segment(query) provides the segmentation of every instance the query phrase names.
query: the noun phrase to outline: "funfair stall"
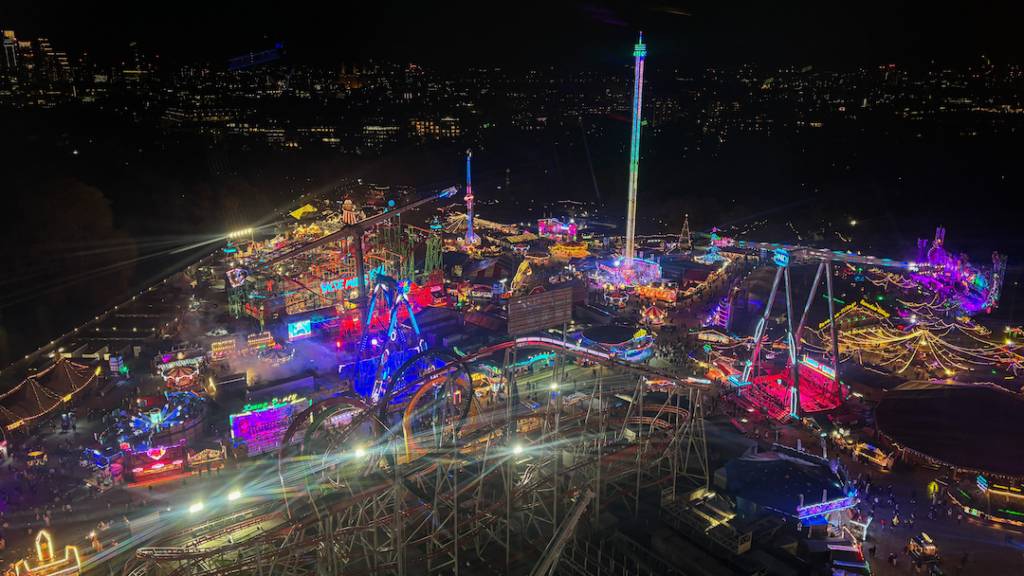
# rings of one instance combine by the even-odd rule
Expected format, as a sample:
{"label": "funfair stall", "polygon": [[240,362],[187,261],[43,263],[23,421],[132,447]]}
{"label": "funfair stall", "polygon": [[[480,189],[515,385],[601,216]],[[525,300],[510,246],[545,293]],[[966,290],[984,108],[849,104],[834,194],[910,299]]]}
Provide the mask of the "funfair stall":
{"label": "funfair stall", "polygon": [[174,478],[186,472],[187,453],[185,447],[185,441],[183,438],[178,444],[167,446],[158,446],[139,451],[133,451],[130,444],[125,443],[125,464],[126,474],[133,484],[146,484]]}

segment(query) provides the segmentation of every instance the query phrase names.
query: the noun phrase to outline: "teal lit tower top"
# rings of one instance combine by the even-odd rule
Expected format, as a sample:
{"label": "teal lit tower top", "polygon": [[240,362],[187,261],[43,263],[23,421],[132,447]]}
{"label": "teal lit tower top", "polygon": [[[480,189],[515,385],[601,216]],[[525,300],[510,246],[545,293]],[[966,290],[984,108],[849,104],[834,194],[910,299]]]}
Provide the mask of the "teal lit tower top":
{"label": "teal lit tower top", "polygon": [[635,66],[634,89],[630,157],[628,194],[626,242],[623,261],[623,266],[632,267],[635,251],[635,224],[640,135],[644,66],[646,54],[646,46],[643,42],[642,32],[640,32],[638,43],[634,47]]}
{"label": "teal lit tower top", "polygon": [[646,57],[646,45],[643,43],[642,30],[639,34],[638,42],[634,48],[634,57],[642,59]]}

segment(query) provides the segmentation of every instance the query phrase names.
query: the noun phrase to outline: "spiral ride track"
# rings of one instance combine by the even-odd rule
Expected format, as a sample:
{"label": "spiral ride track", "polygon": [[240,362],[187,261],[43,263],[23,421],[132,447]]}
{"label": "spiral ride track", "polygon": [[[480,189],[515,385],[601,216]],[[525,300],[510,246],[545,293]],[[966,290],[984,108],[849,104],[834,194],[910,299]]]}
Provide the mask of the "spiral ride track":
{"label": "spiral ride track", "polygon": [[[351,398],[330,398],[300,413],[286,435],[278,462],[282,496],[254,510],[220,518],[139,549],[123,573],[133,576],[197,576],[337,574],[434,574],[460,566],[469,573],[527,573],[578,499],[591,490],[597,497],[588,504],[594,522],[603,506],[618,500],[639,508],[640,491],[651,486],[678,491],[707,486],[707,461],[701,406],[704,385],[592,350],[552,339],[532,337],[503,342],[467,356],[432,349],[412,356],[386,383],[382,399],[370,405]],[[556,394],[549,405],[532,408],[522,402],[512,366],[522,348],[543,348],[568,357],[581,357],[637,376],[605,384],[602,370],[588,399],[565,406]],[[473,391],[473,362],[502,353],[510,397],[487,410]],[[403,407],[390,401],[403,393],[408,399]],[[303,436],[298,448],[289,445],[301,429]]]}

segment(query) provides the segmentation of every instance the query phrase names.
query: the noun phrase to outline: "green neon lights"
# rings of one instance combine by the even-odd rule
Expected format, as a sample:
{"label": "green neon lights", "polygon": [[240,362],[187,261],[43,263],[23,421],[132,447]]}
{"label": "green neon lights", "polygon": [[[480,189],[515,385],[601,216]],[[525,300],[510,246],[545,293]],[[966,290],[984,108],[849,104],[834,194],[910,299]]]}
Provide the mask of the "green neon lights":
{"label": "green neon lights", "polygon": [[291,395],[281,399],[276,398],[271,400],[255,404],[248,404],[244,406],[242,412],[245,413],[257,412],[289,405],[301,401],[295,393]]}

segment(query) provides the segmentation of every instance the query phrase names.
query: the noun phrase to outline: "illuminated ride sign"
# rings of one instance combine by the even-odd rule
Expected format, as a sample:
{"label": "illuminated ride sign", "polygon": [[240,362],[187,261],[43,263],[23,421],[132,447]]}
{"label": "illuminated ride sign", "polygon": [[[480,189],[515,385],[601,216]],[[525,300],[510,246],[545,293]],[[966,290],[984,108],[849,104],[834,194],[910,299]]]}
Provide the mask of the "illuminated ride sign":
{"label": "illuminated ride sign", "polygon": [[801,362],[801,364],[810,368],[829,378],[835,379],[835,372],[832,368],[821,363],[805,355]]}
{"label": "illuminated ride sign", "polygon": [[[353,276],[348,278],[340,278],[335,280],[320,282],[321,293],[325,294],[357,288],[357,278]],[[378,276],[386,273],[383,265],[365,274],[366,285],[373,284],[374,279]]]}
{"label": "illuminated ride sign", "polygon": [[[875,304],[862,299],[858,302],[851,303],[842,308],[836,315],[837,318],[849,312],[858,306],[865,308],[869,311],[883,318],[888,318],[892,315],[876,304]],[[827,318],[819,324],[819,328],[823,329],[831,323],[831,318]]]}
{"label": "illuminated ride sign", "polygon": [[856,503],[856,493],[836,500],[805,506],[799,506],[797,509],[797,515],[800,520],[808,519],[818,516],[826,515],[830,513],[847,509],[853,507]]}
{"label": "illuminated ride sign", "polygon": [[886,318],[890,318],[890,313],[889,313],[881,308],[876,304],[862,300],[858,303],[862,306]]}
{"label": "illuminated ride sign", "polygon": [[184,358],[160,364],[156,367],[158,371],[166,371],[178,367],[195,366],[204,363],[206,359],[205,356],[195,356],[197,357]]}

